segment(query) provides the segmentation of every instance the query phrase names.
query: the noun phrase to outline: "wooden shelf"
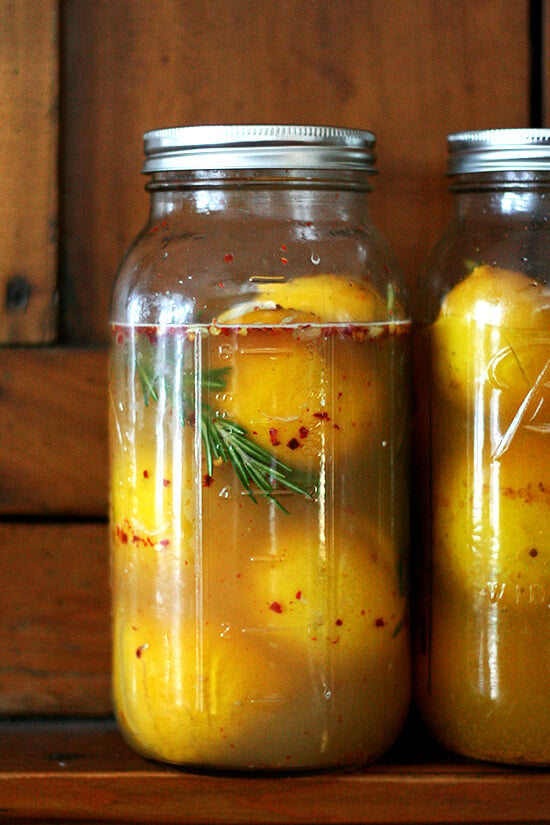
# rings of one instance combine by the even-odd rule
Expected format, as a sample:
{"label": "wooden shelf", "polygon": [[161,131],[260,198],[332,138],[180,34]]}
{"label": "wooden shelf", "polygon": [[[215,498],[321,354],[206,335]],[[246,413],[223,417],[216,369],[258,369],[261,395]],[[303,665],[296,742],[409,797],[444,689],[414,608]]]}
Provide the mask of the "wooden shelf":
{"label": "wooden shelf", "polygon": [[126,746],[111,720],[91,721],[0,721],[0,822],[35,823],[85,822],[90,823],[208,823],[214,825],[305,823],[454,823],[550,823],[550,771],[480,764],[443,755],[433,745],[417,743],[410,731],[383,761],[360,771],[316,776],[227,776],[194,774],[144,760]]}

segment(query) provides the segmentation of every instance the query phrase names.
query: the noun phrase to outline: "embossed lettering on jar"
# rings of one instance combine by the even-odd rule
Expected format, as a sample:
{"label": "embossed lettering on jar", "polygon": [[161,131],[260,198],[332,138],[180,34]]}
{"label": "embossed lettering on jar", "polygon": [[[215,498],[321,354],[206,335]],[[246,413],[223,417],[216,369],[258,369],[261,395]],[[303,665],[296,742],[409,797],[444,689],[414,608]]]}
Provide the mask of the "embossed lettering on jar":
{"label": "embossed lettering on jar", "polygon": [[113,300],[111,374],[111,438],[114,695],[118,722],[129,743],[148,757],[194,767],[247,770],[300,770],[362,764],[383,754],[399,734],[408,708],[410,686],[407,600],[409,404],[407,399],[410,325],[403,286],[390,252],[368,219],[367,199],[375,166],[371,133],[319,127],[184,127],[155,131],[144,136],[151,217],[122,264]]}

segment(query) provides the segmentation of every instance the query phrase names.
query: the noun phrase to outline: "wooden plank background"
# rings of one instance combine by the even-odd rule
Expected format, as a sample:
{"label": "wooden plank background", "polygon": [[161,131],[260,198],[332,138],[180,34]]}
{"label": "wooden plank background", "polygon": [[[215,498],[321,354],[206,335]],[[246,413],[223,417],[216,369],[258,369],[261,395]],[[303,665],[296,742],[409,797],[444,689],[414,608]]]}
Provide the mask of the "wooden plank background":
{"label": "wooden plank background", "polygon": [[105,351],[47,347],[24,350],[13,348],[0,348],[0,431],[3,435],[0,445],[0,516],[96,518],[105,518],[107,513],[107,357]]}
{"label": "wooden plank background", "polygon": [[57,330],[57,219],[58,70],[59,60],[58,27],[58,3],[54,0],[27,1],[23,0],[0,0],[0,296],[0,344],[8,342],[43,343],[54,340]]}
{"label": "wooden plank background", "polygon": [[259,6],[256,0],[156,0],[73,0],[65,3],[62,27],[63,61],[62,179],[65,183],[62,202],[63,329],[73,342],[106,340],[109,296],[115,271],[125,248],[143,222],[148,206],[141,177],[143,131],[155,127],[214,122],[323,122],[372,129],[377,134],[380,173],[373,198],[373,215],[387,236],[408,276],[413,279],[447,216],[444,173],[447,133],[461,129],[528,125],[528,4],[526,0],[365,0],[266,0]]}
{"label": "wooden plank background", "polygon": [[52,524],[0,523],[0,566],[10,575],[3,575],[0,591],[0,637],[3,641],[0,665],[0,714],[106,714],[110,709],[109,596],[108,592],[107,529],[104,524],[74,523]]}
{"label": "wooden plank background", "polygon": [[[528,0],[297,0],[206,0],[200,3],[171,0],[0,0],[0,36],[5,47],[0,56],[0,223],[0,342],[19,344],[47,343],[48,347],[5,347],[0,350],[0,552],[4,569],[0,613],[0,713],[104,713],[109,711],[108,671],[109,667],[107,530],[106,357],[109,300],[115,271],[125,249],[146,217],[148,206],[141,175],[143,131],[157,126],[211,122],[324,122],[371,129],[377,134],[380,173],[372,200],[373,216],[392,244],[412,285],[422,270],[422,261],[441,230],[450,209],[444,176],[447,133],[461,129],[529,125],[531,63]],[[547,53],[543,57],[545,113],[549,115]],[[59,246],[50,229],[59,199]],[[59,69],[60,119],[53,119]]]}

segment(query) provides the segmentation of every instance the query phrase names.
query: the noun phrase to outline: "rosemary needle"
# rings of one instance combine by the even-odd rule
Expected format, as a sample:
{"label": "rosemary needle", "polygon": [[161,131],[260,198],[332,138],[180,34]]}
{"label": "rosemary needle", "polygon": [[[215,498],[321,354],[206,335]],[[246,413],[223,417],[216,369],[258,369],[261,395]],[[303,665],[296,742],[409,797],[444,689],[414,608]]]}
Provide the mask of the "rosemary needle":
{"label": "rosemary needle", "polygon": [[142,386],[144,397],[144,402],[147,407],[149,403],[149,398],[151,398],[155,401],[158,401],[159,396],[155,384],[154,380],[145,367],[140,353],[138,353],[136,364],[138,373]]}

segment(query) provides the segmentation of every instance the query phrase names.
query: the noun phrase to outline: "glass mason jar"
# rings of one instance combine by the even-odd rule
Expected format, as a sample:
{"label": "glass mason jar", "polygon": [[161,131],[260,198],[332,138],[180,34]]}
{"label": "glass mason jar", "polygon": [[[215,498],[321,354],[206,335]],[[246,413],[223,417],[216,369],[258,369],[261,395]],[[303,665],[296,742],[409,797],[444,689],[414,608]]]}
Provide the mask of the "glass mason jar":
{"label": "glass mason jar", "polygon": [[403,287],[390,253],[368,220],[367,197],[374,168],[372,134],[335,128],[279,126],[211,126],[160,130],[145,134],[147,188],[151,196],[150,219],[125,258],[113,293],[111,370],[112,566],[114,641],[114,698],[119,725],[130,743],[144,755],[178,764],[213,769],[293,770],[355,765],[376,758],[390,746],[402,728],[410,693],[407,599],[408,504],[407,495],[409,407],[407,395],[410,328]]}
{"label": "glass mason jar", "polygon": [[417,326],[414,337],[416,429],[415,474],[421,494],[418,507],[422,544],[418,581],[420,597],[416,690],[420,709],[436,738],[448,748],[470,757],[514,763],[550,764],[550,414],[550,214],[550,130],[490,130],[449,136],[449,171],[456,208],[453,221],[435,249],[418,295]]}

